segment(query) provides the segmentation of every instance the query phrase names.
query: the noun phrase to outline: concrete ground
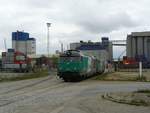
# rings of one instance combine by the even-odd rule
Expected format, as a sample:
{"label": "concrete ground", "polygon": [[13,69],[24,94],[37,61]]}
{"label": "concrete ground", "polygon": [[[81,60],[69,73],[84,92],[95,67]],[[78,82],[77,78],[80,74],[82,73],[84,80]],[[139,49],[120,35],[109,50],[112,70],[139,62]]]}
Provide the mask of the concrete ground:
{"label": "concrete ground", "polygon": [[56,77],[57,76],[52,75],[48,77],[46,77],[40,78],[20,81],[3,83],[0,83],[0,113],[149,113],[150,109],[150,107],[135,106],[131,105],[121,104],[115,103],[101,98],[101,95],[105,93],[116,92],[126,92],[135,91],[139,89],[143,89],[150,88],[150,84],[148,81],[147,83],[141,82],[107,82],[91,80],[86,80],[81,82],[75,83],[66,83]]}

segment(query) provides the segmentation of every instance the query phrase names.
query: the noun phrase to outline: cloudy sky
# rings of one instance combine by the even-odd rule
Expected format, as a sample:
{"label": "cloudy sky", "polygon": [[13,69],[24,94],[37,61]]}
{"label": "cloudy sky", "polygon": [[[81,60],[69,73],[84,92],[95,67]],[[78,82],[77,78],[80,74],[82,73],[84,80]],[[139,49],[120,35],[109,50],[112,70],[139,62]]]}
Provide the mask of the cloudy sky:
{"label": "cloudy sky", "polygon": [[[37,53],[42,54],[46,53],[46,23],[48,22],[52,23],[50,30],[50,48],[51,53],[54,53],[56,49],[60,50],[60,42],[64,42],[65,48],[67,48],[68,43],[82,40],[86,41],[89,40],[96,41],[100,41],[102,36],[106,36],[110,37],[110,40],[115,40],[126,39],[126,35],[134,31],[146,31],[150,30],[150,9],[149,4],[150,6],[150,0],[0,0],[0,51],[4,51],[4,42],[3,44],[4,37],[7,41],[7,47],[11,47],[11,32],[18,30],[24,30],[25,32],[29,32],[31,37],[35,37],[37,40]],[[115,48],[115,58],[120,54],[118,53],[122,51],[126,48],[122,48],[118,47],[120,48]]]}

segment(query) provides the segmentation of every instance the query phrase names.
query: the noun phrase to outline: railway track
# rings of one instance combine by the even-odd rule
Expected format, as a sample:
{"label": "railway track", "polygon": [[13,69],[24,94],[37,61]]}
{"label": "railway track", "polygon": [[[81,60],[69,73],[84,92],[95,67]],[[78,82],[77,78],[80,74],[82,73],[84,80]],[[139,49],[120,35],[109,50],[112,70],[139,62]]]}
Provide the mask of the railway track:
{"label": "railway track", "polygon": [[6,91],[7,92],[0,93],[0,96],[2,94],[6,94],[20,90],[22,90],[26,88],[35,86],[36,85],[47,81],[48,80],[50,79],[48,78],[46,78],[46,79],[38,81],[34,83],[29,84],[21,87],[10,90]]}
{"label": "railway track", "polygon": [[[16,95],[15,93],[14,96],[12,96],[6,100],[7,99],[3,100],[4,99],[0,100],[1,101],[7,101],[3,104],[0,104],[0,107],[3,107],[8,105],[11,104],[21,101],[33,98],[35,95],[33,95],[37,93],[39,95],[42,93],[44,93],[50,90],[58,88],[64,85],[65,84],[58,84],[52,87],[48,87],[37,91],[34,91],[33,93],[29,92],[31,93],[29,94],[33,96],[26,96],[26,94],[30,93],[28,92],[24,93],[20,93]],[[12,101],[14,98],[17,98],[15,97],[19,98],[19,99]],[[21,96],[21,98],[18,97]],[[37,96],[36,98],[38,98]]]}
{"label": "railway track", "polygon": [[[9,105],[15,103],[22,101],[31,99],[35,97],[37,98],[41,96],[40,95],[50,91],[51,90],[52,90],[64,87],[68,87],[68,85],[71,85],[72,87],[73,83],[72,86],[70,83],[66,83],[61,81],[57,81],[57,83],[54,78],[54,82],[53,82],[50,87],[48,84],[48,87],[45,83],[44,87],[40,87],[40,85],[38,88],[33,88],[36,87],[38,85],[39,85],[46,82],[50,82],[50,80],[51,79],[47,78],[46,79],[35,82],[21,87],[11,90],[4,92],[0,94],[0,107],[4,107]],[[34,91],[32,90],[34,89]]]}

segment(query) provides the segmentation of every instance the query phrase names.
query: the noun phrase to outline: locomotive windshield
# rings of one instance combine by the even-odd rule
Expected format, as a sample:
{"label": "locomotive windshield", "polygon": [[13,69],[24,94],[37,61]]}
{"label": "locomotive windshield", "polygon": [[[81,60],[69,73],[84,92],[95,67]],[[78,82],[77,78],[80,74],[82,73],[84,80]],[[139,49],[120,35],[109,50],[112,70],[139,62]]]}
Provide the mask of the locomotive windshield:
{"label": "locomotive windshield", "polygon": [[17,61],[24,61],[25,60],[25,56],[21,55],[17,55],[16,58]]}
{"label": "locomotive windshield", "polygon": [[80,52],[76,50],[69,50],[65,51],[62,55],[61,53],[60,57],[64,56],[67,57],[75,57],[80,56]]}

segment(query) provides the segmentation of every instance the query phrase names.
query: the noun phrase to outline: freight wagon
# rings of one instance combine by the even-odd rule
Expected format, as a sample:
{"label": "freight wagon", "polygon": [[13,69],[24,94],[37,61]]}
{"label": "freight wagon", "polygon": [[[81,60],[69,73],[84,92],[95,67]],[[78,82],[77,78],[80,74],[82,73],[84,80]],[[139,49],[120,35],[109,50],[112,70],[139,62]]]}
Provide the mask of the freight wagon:
{"label": "freight wagon", "polygon": [[104,70],[104,63],[100,62],[101,61],[92,56],[87,56],[83,55],[80,51],[76,50],[68,50],[66,51],[60,55],[59,61],[58,64],[58,73],[57,75],[65,81],[77,81],[93,76],[98,73],[102,73]]}

